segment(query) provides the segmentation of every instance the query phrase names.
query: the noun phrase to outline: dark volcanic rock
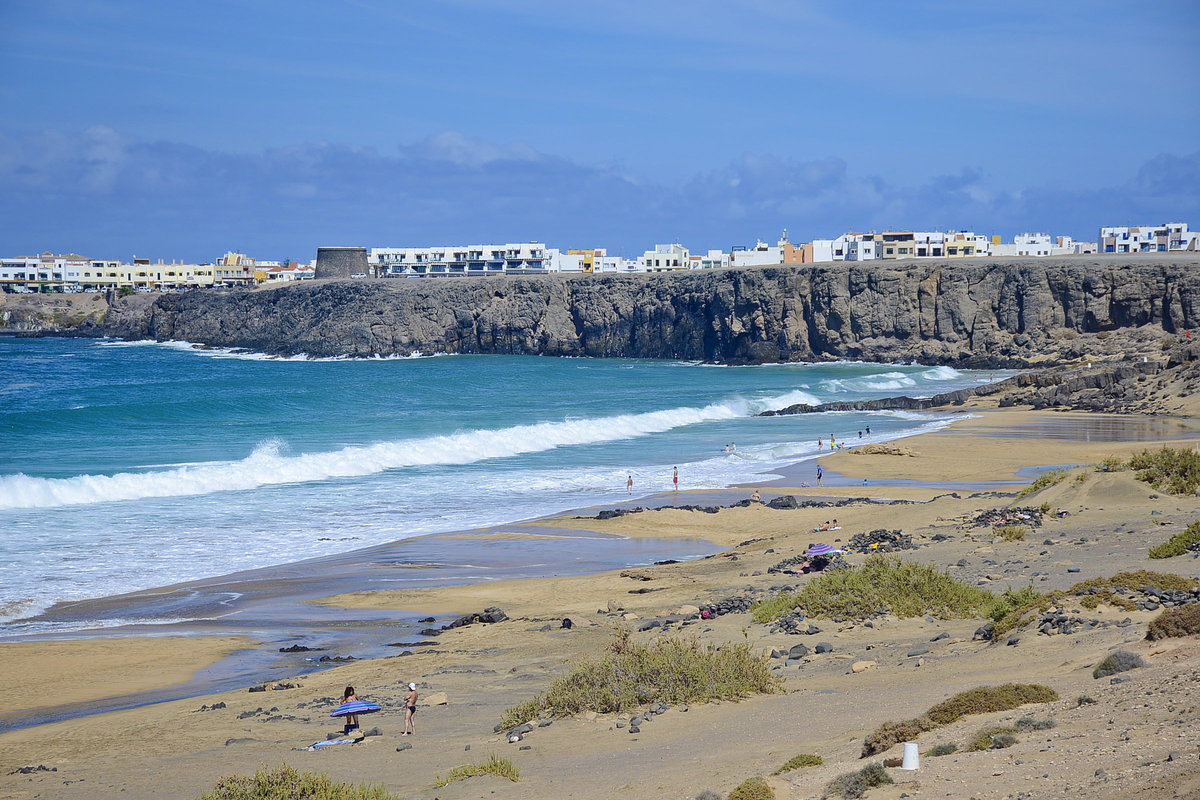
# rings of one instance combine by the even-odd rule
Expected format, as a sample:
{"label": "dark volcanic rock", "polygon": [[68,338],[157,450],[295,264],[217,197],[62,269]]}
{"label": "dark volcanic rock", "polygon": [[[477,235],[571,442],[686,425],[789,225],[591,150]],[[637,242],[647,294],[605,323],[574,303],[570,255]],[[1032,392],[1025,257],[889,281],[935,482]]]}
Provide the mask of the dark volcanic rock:
{"label": "dark volcanic rock", "polygon": [[[753,363],[845,358],[948,364],[981,368],[1022,367],[1047,354],[1060,361],[1162,355],[1161,334],[1200,328],[1200,271],[1192,254],[1180,257],[1082,257],[1055,259],[983,259],[969,263],[928,260],[897,263],[809,265],[685,272],[659,275],[515,276],[461,279],[324,280],[265,290],[200,291],[111,300],[107,312],[75,327],[78,334],[189,341],[284,355],[361,356],[413,353],[510,353],[606,357],[681,358],[730,363]],[[22,310],[8,325],[36,331],[50,325],[52,315]],[[1159,334],[1140,338],[1116,335],[1154,326]]]}

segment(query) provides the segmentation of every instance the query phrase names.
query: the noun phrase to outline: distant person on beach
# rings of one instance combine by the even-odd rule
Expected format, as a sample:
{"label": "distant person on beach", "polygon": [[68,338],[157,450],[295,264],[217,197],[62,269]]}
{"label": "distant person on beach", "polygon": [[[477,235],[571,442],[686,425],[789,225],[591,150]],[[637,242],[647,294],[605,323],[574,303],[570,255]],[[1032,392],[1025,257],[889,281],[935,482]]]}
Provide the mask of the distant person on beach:
{"label": "distant person on beach", "polygon": [[820,452],[823,448],[823,440],[820,436],[818,439],[818,449]]}
{"label": "distant person on beach", "polygon": [[860,430],[858,432],[858,438],[861,439],[863,438],[863,432],[864,431]]}
{"label": "distant person on beach", "polygon": [[760,492],[756,489],[751,495],[750,499],[755,502],[761,502],[761,497]]}
{"label": "distant person on beach", "polygon": [[674,489],[677,493],[679,479],[678,472],[678,468],[677,466],[673,468],[673,479]]}
{"label": "distant person on beach", "polygon": [[730,445],[730,452],[736,452],[736,443],[731,442]]}
{"label": "distant person on beach", "polygon": [[836,450],[836,441],[835,436],[831,434],[830,438],[831,444],[831,453],[835,448]]}
{"label": "distant person on beach", "polygon": [[[359,728],[359,723],[358,714],[348,714],[345,718],[344,733],[349,733],[353,730]],[[342,700],[343,704],[360,700],[356,694],[353,686],[346,686]]]}
{"label": "distant person on beach", "polygon": [[632,495],[633,481],[631,474],[627,477],[627,491],[630,496]]}
{"label": "distant person on beach", "polygon": [[869,425],[865,427],[865,430],[867,438],[871,438],[871,430]]}
{"label": "distant person on beach", "polygon": [[822,486],[822,482],[823,472],[822,467],[818,464],[816,468],[816,482],[817,486]]}
{"label": "distant person on beach", "polygon": [[410,682],[408,686],[410,690],[405,699],[405,731],[400,735],[415,735],[414,717],[417,706],[418,694],[415,683]]}

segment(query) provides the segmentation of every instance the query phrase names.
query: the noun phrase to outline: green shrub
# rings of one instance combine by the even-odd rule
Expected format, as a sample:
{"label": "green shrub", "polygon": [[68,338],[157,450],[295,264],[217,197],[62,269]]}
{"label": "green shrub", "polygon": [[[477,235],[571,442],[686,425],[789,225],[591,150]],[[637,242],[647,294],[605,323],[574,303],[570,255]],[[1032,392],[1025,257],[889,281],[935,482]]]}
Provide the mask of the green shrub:
{"label": "green shrub", "polygon": [[1014,735],[1016,728],[1003,726],[987,728],[977,733],[972,742],[969,750],[975,752],[993,749],[1004,749],[1019,742]]}
{"label": "green shrub", "polygon": [[919,734],[941,726],[950,724],[965,716],[1013,709],[1025,704],[1051,702],[1059,699],[1057,693],[1052,689],[1043,685],[1010,683],[994,687],[980,687],[961,693],[933,706],[921,717],[901,722],[890,721],[883,724],[864,739],[861,757],[866,757],[886,751],[898,742],[914,740]]}
{"label": "green shrub", "polygon": [[326,775],[306,772],[301,773],[285,764],[277,769],[260,768],[253,777],[236,775],[221,778],[212,792],[203,793],[198,800],[399,800],[396,796],[379,786],[357,785],[335,782]]}
{"label": "green shrub", "polygon": [[1143,659],[1137,654],[1124,650],[1111,653],[1097,665],[1093,671],[1093,678],[1098,679],[1145,666]]}
{"label": "green shrub", "polygon": [[756,622],[768,622],[796,608],[803,608],[807,616],[867,618],[882,608],[901,618],[931,615],[942,619],[965,618],[981,615],[995,602],[992,593],[963,583],[932,566],[906,561],[897,557],[878,554],[870,557],[859,567],[823,573],[808,583],[799,593],[784,593],[755,605],[753,611]]}
{"label": "green shrub", "polygon": [[1185,530],[1174,535],[1165,542],[1149,550],[1149,557],[1158,559],[1179,556],[1188,552],[1188,545],[1200,543],[1200,521],[1192,521]]}
{"label": "green shrub", "polygon": [[1175,494],[1194,494],[1200,486],[1200,453],[1193,449],[1175,449],[1164,447],[1157,451],[1146,450],[1132,456],[1129,461],[1130,468],[1136,470],[1138,479],[1150,484],[1153,488]]}
{"label": "green shrub", "polygon": [[1026,704],[1052,702],[1059,699],[1057,693],[1045,685],[1009,683],[994,687],[979,687],[956,695],[930,708],[926,715],[938,725],[947,725],[965,716],[1014,709]]}
{"label": "green shrub", "polygon": [[754,654],[748,642],[728,644],[719,649],[701,644],[695,637],[668,637],[646,644],[632,642],[628,630],[618,630],[604,657],[580,661],[569,674],[553,680],[549,689],[530,700],[506,710],[501,725],[510,727],[527,722],[543,714],[566,716],[588,710],[600,713],[618,713],[657,701],[672,704],[698,703],[714,699],[742,699],[752,694],[782,692],[783,680],[772,674],[767,656]]}
{"label": "green shrub", "polygon": [[1126,470],[1127,466],[1125,461],[1116,455],[1111,455],[1104,458],[1096,467],[1096,471],[1101,472],[1114,472]]}
{"label": "green shrub", "polygon": [[728,800],[775,800],[775,794],[765,780],[760,777],[754,777],[747,780],[734,789],[728,796]]}
{"label": "green shrub", "polygon": [[994,535],[1006,541],[1021,541],[1025,539],[1028,529],[1025,525],[1010,524],[995,526],[992,531]]}
{"label": "green shrub", "polygon": [[1059,468],[1041,474],[1029,485],[1020,491],[1017,496],[1018,499],[1026,497],[1035,493],[1043,489],[1056,484],[1065,479],[1069,473],[1067,469],[1063,468]]}
{"label": "green shrub", "polygon": [[777,775],[803,767],[819,766],[823,764],[822,756],[809,754],[799,754],[791,759],[773,773],[773,775]]}
{"label": "green shrub", "polygon": [[1153,641],[1166,638],[1175,638],[1192,635],[1200,635],[1200,603],[1192,603],[1185,606],[1165,610],[1149,623],[1146,639]]}
{"label": "green shrub", "polygon": [[120,298],[131,296],[135,293],[133,287],[127,286],[123,286],[118,288],[117,295]]}
{"label": "green shrub", "polygon": [[509,779],[514,782],[519,781],[520,771],[509,759],[497,756],[491,752],[487,761],[480,763],[470,763],[454,767],[445,779],[438,775],[436,776],[434,787],[443,787],[454,781],[480,775],[488,774]]}
{"label": "green shrub", "polygon": [[829,783],[825,789],[825,796],[836,794],[844,798],[860,798],[871,788],[894,783],[881,764],[877,763],[871,763],[859,770],[839,776]]}
{"label": "green shrub", "polygon": [[943,743],[935,746],[928,751],[925,755],[932,757],[938,757],[951,754],[957,751],[957,745],[953,743]]}

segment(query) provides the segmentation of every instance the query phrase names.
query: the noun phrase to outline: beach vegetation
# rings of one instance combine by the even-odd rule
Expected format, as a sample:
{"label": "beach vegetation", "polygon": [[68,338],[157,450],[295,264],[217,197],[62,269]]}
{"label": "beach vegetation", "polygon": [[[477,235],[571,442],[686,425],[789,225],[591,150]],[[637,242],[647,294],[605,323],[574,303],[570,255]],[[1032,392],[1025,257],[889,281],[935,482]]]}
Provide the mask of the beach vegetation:
{"label": "beach vegetation", "polygon": [[[1075,474],[1073,481],[1077,485],[1085,483],[1089,478],[1091,473],[1086,470],[1081,470]],[[1047,513],[1049,509],[1048,508],[1042,513]],[[1046,503],[1042,504],[1047,506],[1050,504]]]}
{"label": "beach vegetation", "polygon": [[620,713],[654,702],[673,704],[698,703],[716,699],[742,699],[756,693],[779,693],[783,691],[783,680],[771,672],[768,655],[755,652],[749,642],[730,643],[719,647],[702,644],[696,637],[663,637],[648,644],[632,641],[629,630],[620,628],[602,657],[580,660],[568,674],[554,679],[548,689],[530,700],[506,710],[501,723],[504,727],[516,726],[542,716],[567,716],[587,711],[602,713]]}
{"label": "beach vegetation", "polygon": [[728,800],[775,800],[776,795],[767,782],[761,777],[752,777],[735,788],[728,796]]}
{"label": "beach vegetation", "polygon": [[1082,694],[1076,700],[1076,707],[1078,708],[1086,705],[1097,704],[1096,700],[1088,695]]}
{"label": "beach vegetation", "polygon": [[1039,719],[1030,716],[1020,717],[1016,724],[1016,728],[1021,731],[1036,731],[1053,729],[1057,726],[1057,722],[1051,718]]}
{"label": "beach vegetation", "polygon": [[869,789],[880,786],[895,783],[880,763],[874,762],[856,771],[843,774],[834,779],[826,786],[824,796],[834,795],[850,799],[861,798]]}
{"label": "beach vegetation", "polygon": [[822,756],[811,754],[799,754],[788,761],[774,772],[773,775],[779,775],[783,773],[805,767],[820,766],[824,764]]}
{"label": "beach vegetation", "polygon": [[1148,554],[1150,558],[1159,559],[1173,557],[1185,554],[1188,550],[1189,545],[1195,545],[1200,544],[1200,521],[1192,521],[1184,531],[1177,533],[1165,542],[1150,549]]}
{"label": "beach vegetation", "polygon": [[930,757],[938,757],[951,754],[957,751],[957,744],[953,743],[943,743],[935,746],[928,751],[927,751],[926,755]]}
{"label": "beach vegetation", "polygon": [[993,687],[979,687],[963,692],[935,705],[920,717],[901,722],[887,721],[864,739],[861,758],[884,752],[899,742],[914,740],[919,734],[954,722],[966,716],[1014,709],[1026,704],[1054,702],[1060,698],[1051,687],[1035,684],[1018,684],[1011,683]]}
{"label": "beach vegetation", "polygon": [[1093,678],[1098,679],[1145,666],[1144,660],[1137,654],[1129,651],[1120,650],[1110,654],[1099,663],[1093,670]]}
{"label": "beach vegetation", "polygon": [[1165,591],[1176,591],[1191,590],[1200,584],[1196,579],[1182,577],[1175,574],[1144,570],[1117,573],[1109,578],[1093,578],[1076,584],[1064,593],[1056,593],[1055,598],[1062,595],[1084,595],[1079,603],[1086,608],[1093,609],[1104,603],[1129,611],[1137,611],[1137,603],[1135,599],[1124,594],[1121,590],[1129,590],[1140,591],[1150,587]]}
{"label": "beach vegetation", "polygon": [[120,286],[117,291],[117,297],[122,298],[132,296],[135,292],[132,286]]}
{"label": "beach vegetation", "polygon": [[389,792],[381,786],[335,782],[326,775],[299,771],[285,764],[280,767],[272,769],[265,767],[259,769],[253,776],[236,775],[220,778],[213,791],[201,794],[199,800],[298,800],[312,798],[323,800],[400,800],[397,796]]}
{"label": "beach vegetation", "polygon": [[957,580],[934,566],[906,561],[897,557],[878,554],[870,557],[859,567],[822,573],[798,592],[782,593],[755,605],[752,609],[755,621],[766,623],[794,609],[802,609],[809,617],[837,617],[866,618],[884,610],[902,618],[930,615],[943,619],[968,618],[984,615],[994,602],[994,594]]}
{"label": "beach vegetation", "polygon": [[494,775],[515,782],[519,781],[520,773],[519,768],[514,765],[510,759],[496,756],[493,752],[486,761],[479,763],[470,763],[454,767],[444,779],[439,773],[435,780],[434,786],[440,788],[458,780],[481,775]]}
{"label": "beach vegetation", "polygon": [[1018,743],[1015,733],[1017,728],[1009,726],[998,726],[984,729],[977,733],[968,749],[973,752],[983,751],[991,749],[1003,749]]}
{"label": "beach vegetation", "polygon": [[1042,473],[1034,481],[1019,492],[1017,496],[1018,499],[1026,497],[1035,493],[1047,487],[1055,485],[1065,479],[1070,472],[1064,468],[1059,468]]}
{"label": "beach vegetation", "polygon": [[1191,448],[1172,448],[1164,447],[1158,450],[1145,450],[1135,454],[1128,460],[1129,467],[1137,472],[1137,478],[1151,485],[1154,489],[1174,494],[1194,494],[1200,486],[1200,452]]}
{"label": "beach vegetation", "polygon": [[1100,461],[1096,467],[1096,471],[1101,472],[1115,472],[1125,470],[1127,467],[1125,460],[1115,455],[1109,455]]}
{"label": "beach vegetation", "polygon": [[1200,603],[1192,603],[1187,605],[1165,610],[1149,623],[1146,639],[1152,641],[1167,638],[1175,638],[1193,635],[1200,635]]}
{"label": "beach vegetation", "polygon": [[1028,529],[1025,525],[1014,524],[998,525],[993,528],[993,535],[1009,542],[1016,541],[1023,541],[1026,537]]}

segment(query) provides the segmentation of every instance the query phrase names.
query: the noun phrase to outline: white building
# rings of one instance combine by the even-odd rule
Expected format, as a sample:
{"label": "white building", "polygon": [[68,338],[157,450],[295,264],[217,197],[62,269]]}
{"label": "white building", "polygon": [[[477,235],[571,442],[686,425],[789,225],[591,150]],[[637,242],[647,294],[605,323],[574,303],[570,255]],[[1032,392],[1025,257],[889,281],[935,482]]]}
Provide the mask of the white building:
{"label": "white building", "polygon": [[1058,236],[1052,250],[1052,255],[1070,255],[1093,254],[1098,253],[1098,247],[1096,242],[1078,242],[1069,236]]}
{"label": "white building", "polygon": [[378,277],[406,276],[460,276],[506,274],[539,274],[549,271],[549,253],[543,244],[536,242],[483,245],[387,248],[372,248],[367,261]]}
{"label": "white building", "polygon": [[1100,228],[1097,244],[1100,252],[1107,253],[1141,253],[1187,251],[1200,250],[1200,232],[1189,232],[1187,223],[1165,223],[1158,226],[1106,226]]}
{"label": "white building", "polygon": [[689,269],[689,249],[678,243],[672,244],[657,244],[654,250],[647,250],[640,259],[643,271],[652,272],[659,272]]}
{"label": "white building", "polygon": [[783,263],[782,244],[785,240],[781,240],[780,244],[772,246],[759,239],[753,248],[742,248],[734,247],[730,254],[730,265],[736,267],[759,266],[776,266]]}

